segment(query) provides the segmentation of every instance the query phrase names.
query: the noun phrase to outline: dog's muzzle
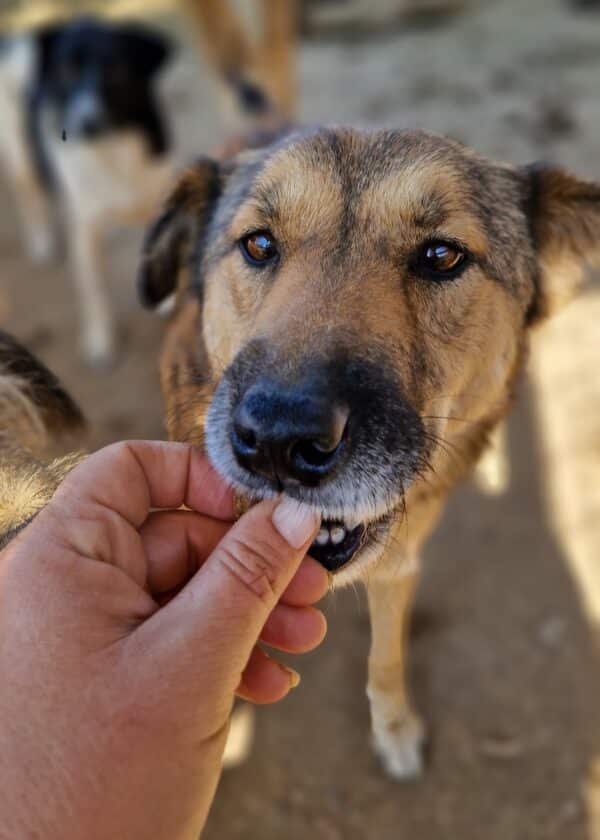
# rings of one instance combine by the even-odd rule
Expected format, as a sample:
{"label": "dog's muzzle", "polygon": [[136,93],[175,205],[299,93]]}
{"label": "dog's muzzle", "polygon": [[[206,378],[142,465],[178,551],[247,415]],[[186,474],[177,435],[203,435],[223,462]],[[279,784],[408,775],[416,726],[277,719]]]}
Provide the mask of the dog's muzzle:
{"label": "dog's muzzle", "polygon": [[278,366],[262,364],[257,376],[256,347],[251,360],[243,351],[221,379],[208,413],[206,425],[207,450],[216,468],[245,495],[253,500],[284,493],[318,510],[323,524],[309,553],[330,571],[337,571],[355,559],[365,548],[382,537],[401,502],[403,494],[419,467],[423,445],[423,430],[419,417],[402,397],[398,385],[384,366],[361,360],[338,360],[304,366],[302,372],[285,379],[274,372]]}
{"label": "dog's muzzle", "polygon": [[314,389],[306,386],[286,386],[270,379],[261,379],[246,392],[235,411],[230,433],[232,449],[239,464],[250,471],[278,484],[284,489],[295,484],[314,487],[331,478],[342,466],[349,447],[348,434],[348,407],[336,405]]}

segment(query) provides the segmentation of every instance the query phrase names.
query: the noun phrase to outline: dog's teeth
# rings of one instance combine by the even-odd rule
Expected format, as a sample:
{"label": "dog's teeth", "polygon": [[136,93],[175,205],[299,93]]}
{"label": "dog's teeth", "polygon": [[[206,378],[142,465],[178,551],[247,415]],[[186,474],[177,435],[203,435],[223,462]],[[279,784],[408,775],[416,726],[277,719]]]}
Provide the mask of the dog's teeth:
{"label": "dog's teeth", "polygon": [[331,541],[334,545],[338,545],[344,540],[346,536],[346,531],[344,527],[337,526],[330,529],[330,537]]}
{"label": "dog's teeth", "polygon": [[326,545],[329,541],[329,530],[325,527],[320,529],[315,539],[315,541],[318,545],[322,546]]}

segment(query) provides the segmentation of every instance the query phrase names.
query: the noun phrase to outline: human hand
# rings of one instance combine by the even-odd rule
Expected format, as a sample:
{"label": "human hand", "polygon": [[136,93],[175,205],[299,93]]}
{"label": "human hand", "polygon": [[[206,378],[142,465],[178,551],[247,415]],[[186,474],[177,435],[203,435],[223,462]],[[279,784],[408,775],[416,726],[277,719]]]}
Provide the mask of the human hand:
{"label": "human hand", "polygon": [[309,606],[327,591],[327,573],[311,558],[302,559],[317,530],[318,519],[288,500],[259,503],[232,526],[233,496],[198,452],[183,444],[134,442],[113,445],[89,457],[66,478],[51,502],[0,556],[0,799],[4,836],[70,840],[116,837],[176,840],[198,837],[216,788],[234,694],[259,702],[272,702],[284,696],[295,682],[294,674],[260,651],[257,640],[293,653],[313,648],[326,633],[323,615]]}

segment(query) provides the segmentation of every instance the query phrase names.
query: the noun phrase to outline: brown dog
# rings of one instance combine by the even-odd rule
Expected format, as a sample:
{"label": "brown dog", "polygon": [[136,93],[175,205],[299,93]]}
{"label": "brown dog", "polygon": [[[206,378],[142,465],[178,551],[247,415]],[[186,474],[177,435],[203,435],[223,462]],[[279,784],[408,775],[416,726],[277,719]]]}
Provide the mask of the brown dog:
{"label": "brown dog", "polygon": [[393,776],[406,779],[420,772],[424,729],[407,696],[404,673],[406,626],[418,574],[420,548],[435,525],[451,488],[476,462],[493,428],[508,410],[527,351],[529,328],[550,313],[577,285],[585,259],[594,253],[600,216],[600,188],[552,167],[515,168],[491,162],[449,139],[419,132],[363,132],[346,129],[325,129],[293,133],[260,150],[250,150],[224,163],[203,159],[185,173],[147,237],[140,278],[142,297],[153,306],[177,290],[178,306],[164,344],[160,368],[170,438],[204,444],[215,465],[247,502],[283,491],[321,512],[324,525],[310,552],[333,572],[336,586],[361,578],[367,582],[373,633],[368,685],[376,750]]}

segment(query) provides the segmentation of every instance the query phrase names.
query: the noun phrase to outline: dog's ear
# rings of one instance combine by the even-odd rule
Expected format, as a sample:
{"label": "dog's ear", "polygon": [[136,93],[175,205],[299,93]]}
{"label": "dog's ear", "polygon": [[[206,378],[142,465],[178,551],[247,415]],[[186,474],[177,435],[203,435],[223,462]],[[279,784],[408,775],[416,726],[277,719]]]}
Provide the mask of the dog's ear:
{"label": "dog's ear", "polygon": [[173,43],[163,34],[143,26],[134,24],[128,24],[119,28],[120,35],[126,55],[130,57],[133,65],[142,76],[152,76],[161,68],[174,51]]}
{"label": "dog's ear", "polygon": [[37,56],[37,74],[39,78],[43,78],[47,76],[52,67],[54,49],[62,30],[61,25],[46,25],[35,30],[34,34]]}
{"label": "dog's ear", "polygon": [[535,298],[531,306],[528,319],[530,323],[535,323],[554,313],[573,296],[581,281],[586,264],[598,263],[600,256],[600,184],[581,180],[563,169],[542,163],[527,166],[522,172],[525,182],[526,201],[525,205],[538,262],[537,286]]}
{"label": "dog's ear", "polygon": [[187,268],[195,255],[204,229],[221,190],[221,178],[219,165],[214,161],[205,157],[184,172],[159,215],[148,229],[143,247],[138,278],[139,297],[146,307],[155,308],[177,290],[179,274]]}

